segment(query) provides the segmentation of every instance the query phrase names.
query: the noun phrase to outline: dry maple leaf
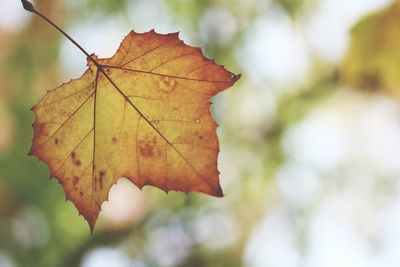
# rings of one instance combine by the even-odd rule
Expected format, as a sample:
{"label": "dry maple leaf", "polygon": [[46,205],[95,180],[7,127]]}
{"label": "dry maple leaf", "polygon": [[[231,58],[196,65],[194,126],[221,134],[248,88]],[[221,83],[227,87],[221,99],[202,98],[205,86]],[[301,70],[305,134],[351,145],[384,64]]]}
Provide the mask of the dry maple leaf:
{"label": "dry maple leaf", "polygon": [[197,191],[216,196],[222,196],[217,165],[219,145],[216,133],[217,126],[210,113],[210,97],[233,85],[240,75],[234,75],[203,56],[201,49],[188,46],[178,38],[178,33],[158,34],[154,30],[144,33],[136,33],[132,31],[125,37],[115,55],[106,59],[99,59],[94,54],[90,55],[60,29],[30,5],[26,9],[39,15],[54,26],[76,44],[87,56],[88,69],[81,77],[60,86],[46,94],[32,109],[36,114],[33,143],[30,153],[48,164],[51,176],[57,178],[64,188],[67,199],[71,200],[87,221],[93,230],[103,202],[107,200],[111,186],[116,183],[118,178],[126,177],[141,189],[144,185],[153,185],[166,191],[173,190],[185,192]]}

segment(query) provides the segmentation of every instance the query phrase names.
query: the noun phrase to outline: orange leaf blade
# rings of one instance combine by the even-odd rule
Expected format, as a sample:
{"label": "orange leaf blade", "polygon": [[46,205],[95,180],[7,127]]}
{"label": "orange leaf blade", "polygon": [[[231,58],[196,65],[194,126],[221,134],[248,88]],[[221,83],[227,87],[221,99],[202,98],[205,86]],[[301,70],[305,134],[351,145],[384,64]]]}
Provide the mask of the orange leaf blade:
{"label": "orange leaf blade", "polygon": [[95,63],[88,59],[88,69],[83,76],[49,92],[33,109],[36,114],[34,125],[34,137],[31,153],[48,164],[52,178],[56,177],[64,188],[67,198],[73,202],[93,230],[103,202],[107,200],[110,189],[119,177],[125,177],[141,188],[146,185],[152,185],[165,191],[200,192],[215,196],[222,196],[217,165],[219,146],[216,130],[217,126],[211,115],[209,98],[232,85],[241,77],[234,75],[212,61],[204,57],[200,49],[188,46],[179,39],[177,33],[164,35],[152,31],[140,34],[132,31],[126,37],[113,57],[106,59],[99,59],[92,54]]}

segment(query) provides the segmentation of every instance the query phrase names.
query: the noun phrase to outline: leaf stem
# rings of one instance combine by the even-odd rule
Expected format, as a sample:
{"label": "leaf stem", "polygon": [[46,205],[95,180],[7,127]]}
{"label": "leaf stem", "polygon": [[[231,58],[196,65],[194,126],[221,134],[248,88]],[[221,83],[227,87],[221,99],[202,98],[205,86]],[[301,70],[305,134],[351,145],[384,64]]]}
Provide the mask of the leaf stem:
{"label": "leaf stem", "polygon": [[25,0],[21,0],[24,9],[37,15],[44,20],[61,33],[67,38],[79,49],[98,67],[99,67],[99,65],[97,61],[91,57],[89,53],[82,47],[70,36],[52,21],[35,8],[29,1]]}

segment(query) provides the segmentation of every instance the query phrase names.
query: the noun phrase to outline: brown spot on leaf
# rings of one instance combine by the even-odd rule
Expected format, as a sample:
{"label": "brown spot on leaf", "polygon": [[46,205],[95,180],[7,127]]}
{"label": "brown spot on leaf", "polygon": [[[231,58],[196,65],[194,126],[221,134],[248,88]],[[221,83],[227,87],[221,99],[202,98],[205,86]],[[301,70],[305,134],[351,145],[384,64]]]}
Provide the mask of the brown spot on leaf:
{"label": "brown spot on leaf", "polygon": [[117,144],[118,140],[116,137],[112,137],[112,144],[115,144],[113,145]]}
{"label": "brown spot on leaf", "polygon": [[71,155],[72,159],[75,159],[75,155],[76,156],[75,152],[72,152]]}
{"label": "brown spot on leaf", "polygon": [[154,155],[154,146],[148,143],[145,144],[141,146],[140,147],[140,151],[143,156],[145,156],[150,157]]}
{"label": "brown spot on leaf", "polygon": [[162,78],[159,84],[159,88],[163,91],[168,93],[172,92],[175,88],[177,84],[176,80],[173,79],[169,77],[166,77]]}
{"label": "brown spot on leaf", "polygon": [[159,152],[156,146],[157,142],[156,137],[151,138],[153,139],[147,140],[143,140],[139,142],[139,148],[140,154],[144,156],[145,157],[151,157],[158,156],[159,154]]}
{"label": "brown spot on leaf", "polygon": [[74,175],[73,180],[72,182],[75,187],[79,181],[79,179],[76,175],[75,177]]}
{"label": "brown spot on leaf", "polygon": [[195,131],[195,136],[200,140],[201,140],[205,137],[198,132],[199,131]]}
{"label": "brown spot on leaf", "polygon": [[81,166],[81,161],[80,160],[76,160],[75,163],[76,166]]}
{"label": "brown spot on leaf", "polygon": [[54,142],[56,146],[59,142],[58,139],[58,138],[57,139],[56,137]]}

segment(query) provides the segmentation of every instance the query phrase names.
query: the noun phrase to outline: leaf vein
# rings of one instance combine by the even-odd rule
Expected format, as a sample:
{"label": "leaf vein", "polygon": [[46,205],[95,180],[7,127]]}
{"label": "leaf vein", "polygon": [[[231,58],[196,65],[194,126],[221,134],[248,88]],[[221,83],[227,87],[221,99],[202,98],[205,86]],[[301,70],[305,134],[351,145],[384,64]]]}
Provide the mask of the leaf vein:
{"label": "leaf vein", "polygon": [[137,59],[141,57],[145,56],[145,55],[155,51],[165,45],[169,42],[172,41],[168,39],[167,41],[149,50],[145,52],[140,55],[139,55],[132,59],[120,66],[121,67],[123,67],[133,62]]}
{"label": "leaf vein", "polygon": [[40,108],[52,105],[60,102],[69,98],[89,89],[90,87],[93,83],[92,81],[89,85],[78,91],[72,94],[62,98],[56,100],[50,103],[47,103],[43,105],[37,106],[37,108]]}
{"label": "leaf vein", "polygon": [[78,108],[68,116],[68,117],[57,129],[52,135],[37,147],[31,152],[33,152],[37,151],[40,148],[57,134],[61,128],[63,128],[68,121],[77,113],[94,94],[94,91],[92,94],[88,96]]}

